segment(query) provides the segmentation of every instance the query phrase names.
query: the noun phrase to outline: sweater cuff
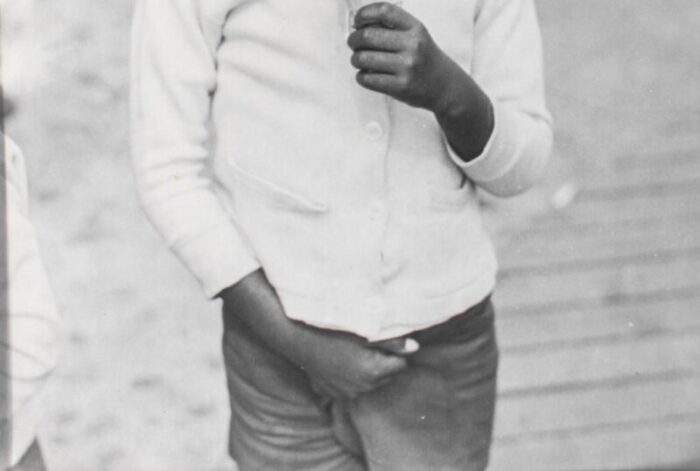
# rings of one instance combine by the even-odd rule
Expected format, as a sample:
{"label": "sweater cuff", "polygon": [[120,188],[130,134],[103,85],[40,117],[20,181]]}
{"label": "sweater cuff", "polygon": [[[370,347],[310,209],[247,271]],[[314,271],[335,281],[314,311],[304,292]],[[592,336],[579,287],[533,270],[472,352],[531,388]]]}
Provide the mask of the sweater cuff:
{"label": "sweater cuff", "polygon": [[173,246],[173,249],[199,280],[208,298],[214,298],[223,290],[235,284],[249,274],[259,269],[261,265],[236,229],[232,224],[223,224],[212,228],[200,235]]}
{"label": "sweater cuff", "polygon": [[474,182],[486,182],[495,180],[506,174],[515,164],[519,153],[517,149],[522,146],[523,139],[520,135],[515,116],[506,106],[494,101],[493,105],[494,115],[494,127],[491,135],[481,154],[475,158],[467,161],[461,159],[443,134],[443,138],[449,155],[452,161]]}

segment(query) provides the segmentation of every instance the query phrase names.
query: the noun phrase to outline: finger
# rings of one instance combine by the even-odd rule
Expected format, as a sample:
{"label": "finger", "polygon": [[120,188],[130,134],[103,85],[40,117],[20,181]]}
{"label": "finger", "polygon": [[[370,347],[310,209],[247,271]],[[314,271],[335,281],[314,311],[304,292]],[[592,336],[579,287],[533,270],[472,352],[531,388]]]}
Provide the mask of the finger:
{"label": "finger", "polygon": [[404,350],[405,353],[408,354],[417,353],[420,348],[420,343],[416,340],[410,337],[405,339]]}
{"label": "finger", "polygon": [[355,51],[368,49],[373,50],[377,50],[391,52],[396,52],[403,49],[403,45],[401,37],[401,33],[384,28],[375,26],[367,26],[356,30],[348,36],[347,43],[350,48]]}
{"label": "finger", "polygon": [[374,389],[378,389],[388,385],[392,383],[395,379],[395,375],[391,375],[382,378],[376,382],[375,386],[374,384]]}
{"label": "finger", "polygon": [[417,20],[410,14],[400,7],[387,2],[377,2],[363,7],[359,9],[355,16],[354,25],[357,28],[373,24],[380,24],[388,28],[403,30],[409,30],[417,24]]}
{"label": "finger", "polygon": [[364,71],[384,73],[390,74],[398,71],[401,66],[401,61],[399,56],[394,53],[371,51],[358,51],[353,54],[351,58],[352,65],[357,68]]}
{"label": "finger", "polygon": [[374,91],[386,94],[392,96],[396,95],[401,89],[400,79],[396,75],[390,74],[376,73],[365,71],[361,71],[356,74],[356,79],[359,84],[365,88]]}
{"label": "finger", "polygon": [[321,396],[323,405],[328,407],[329,403],[328,400],[331,399],[336,400],[340,400],[355,396],[357,393],[353,391],[345,391],[335,386],[329,382],[319,380],[317,383],[317,394]]}
{"label": "finger", "polygon": [[392,354],[401,355],[404,347],[404,338],[393,338],[395,339],[390,339],[372,343],[371,346],[380,350],[387,353]]}
{"label": "finger", "polygon": [[321,408],[326,409],[329,407],[332,400],[335,399],[335,394],[333,390],[322,382],[311,381],[311,388],[314,394],[317,396],[319,403],[318,403]]}
{"label": "finger", "polygon": [[324,381],[320,380],[311,380],[310,384],[312,391],[316,394],[320,396],[331,396],[330,392],[331,390],[328,385]]}
{"label": "finger", "polygon": [[420,348],[420,344],[413,338],[405,338],[401,337],[377,342],[370,344],[374,347],[387,353],[403,356],[409,355],[417,352]]}
{"label": "finger", "polygon": [[391,355],[382,355],[382,358],[379,363],[379,368],[377,378],[378,382],[385,378],[393,376],[399,373],[407,368],[407,362],[405,358],[399,356]]}

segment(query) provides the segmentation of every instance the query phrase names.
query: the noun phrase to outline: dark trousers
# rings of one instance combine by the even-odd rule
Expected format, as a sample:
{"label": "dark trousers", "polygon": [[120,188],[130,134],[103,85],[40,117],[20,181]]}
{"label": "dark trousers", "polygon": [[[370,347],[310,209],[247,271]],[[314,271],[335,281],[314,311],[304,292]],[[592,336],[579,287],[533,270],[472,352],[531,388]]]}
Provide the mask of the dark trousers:
{"label": "dark trousers", "polygon": [[339,402],[315,393],[307,375],[283,357],[271,351],[233,315],[224,316],[223,348],[231,406],[229,451],[241,471],[261,470],[280,471],[286,470],[419,471],[460,471],[483,470],[487,467],[493,424],[498,356],[494,330],[494,310],[489,298],[478,305],[442,324],[411,334],[421,345],[420,350],[409,357],[409,368],[400,374],[389,384],[350,402]]}

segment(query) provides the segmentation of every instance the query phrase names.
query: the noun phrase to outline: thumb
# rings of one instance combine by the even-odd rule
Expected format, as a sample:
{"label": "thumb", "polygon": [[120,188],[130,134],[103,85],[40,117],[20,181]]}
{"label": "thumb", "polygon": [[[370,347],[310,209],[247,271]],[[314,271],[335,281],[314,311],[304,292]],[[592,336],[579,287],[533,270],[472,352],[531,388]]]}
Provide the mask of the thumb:
{"label": "thumb", "polygon": [[421,346],[414,339],[410,338],[399,337],[399,338],[390,339],[373,343],[372,346],[386,353],[395,355],[404,356],[417,352]]}
{"label": "thumb", "polygon": [[390,355],[382,355],[382,359],[380,361],[380,375],[384,377],[391,376],[400,372],[406,369],[408,365],[406,359],[400,356]]}

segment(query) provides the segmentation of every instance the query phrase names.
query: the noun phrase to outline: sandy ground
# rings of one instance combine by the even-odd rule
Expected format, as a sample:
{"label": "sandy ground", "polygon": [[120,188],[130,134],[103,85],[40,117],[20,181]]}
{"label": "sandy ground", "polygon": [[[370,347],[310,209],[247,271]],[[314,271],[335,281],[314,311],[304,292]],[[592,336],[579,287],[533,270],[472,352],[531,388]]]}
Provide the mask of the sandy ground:
{"label": "sandy ground", "polygon": [[[31,97],[18,91],[18,112],[7,124],[7,130],[24,148],[28,162],[34,211],[45,257],[65,321],[65,340],[61,362],[46,392],[46,419],[41,429],[47,459],[55,471],[134,470],[208,470],[232,468],[225,454],[227,402],[220,350],[218,304],[206,302],[194,280],[169,252],[139,210],[129,165],[127,104],[128,38],[132,1],[37,0],[31,23],[42,52],[40,80],[33,84]],[[545,35],[550,101],[557,120],[557,151],[547,184],[518,202],[492,204],[490,219],[502,245],[536,214],[551,210],[551,195],[564,184],[574,190],[576,181],[606,169],[606,155],[697,147],[700,98],[695,61],[682,60],[697,54],[700,5],[692,0],[548,0],[539,2]],[[649,141],[651,131],[665,139]]]}

